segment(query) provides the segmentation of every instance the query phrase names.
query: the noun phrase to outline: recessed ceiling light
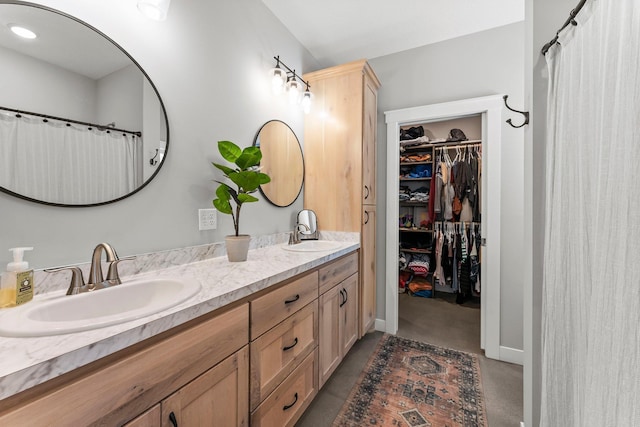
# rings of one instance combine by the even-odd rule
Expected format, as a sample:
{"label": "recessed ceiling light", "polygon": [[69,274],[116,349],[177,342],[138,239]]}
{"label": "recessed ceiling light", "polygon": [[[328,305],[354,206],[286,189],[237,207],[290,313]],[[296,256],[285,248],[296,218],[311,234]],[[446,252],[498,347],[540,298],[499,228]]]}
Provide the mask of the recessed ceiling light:
{"label": "recessed ceiling light", "polygon": [[23,38],[30,39],[35,39],[37,36],[34,32],[26,28],[14,24],[10,24],[9,27],[12,32],[17,35]]}

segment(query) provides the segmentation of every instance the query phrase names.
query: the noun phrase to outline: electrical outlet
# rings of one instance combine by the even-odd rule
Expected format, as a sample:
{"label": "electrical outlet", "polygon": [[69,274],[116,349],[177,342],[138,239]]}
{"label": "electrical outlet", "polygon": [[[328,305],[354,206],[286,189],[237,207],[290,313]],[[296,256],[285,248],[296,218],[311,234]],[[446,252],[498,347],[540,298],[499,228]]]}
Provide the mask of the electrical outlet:
{"label": "electrical outlet", "polygon": [[217,228],[217,209],[198,209],[199,223],[199,230],[209,230]]}

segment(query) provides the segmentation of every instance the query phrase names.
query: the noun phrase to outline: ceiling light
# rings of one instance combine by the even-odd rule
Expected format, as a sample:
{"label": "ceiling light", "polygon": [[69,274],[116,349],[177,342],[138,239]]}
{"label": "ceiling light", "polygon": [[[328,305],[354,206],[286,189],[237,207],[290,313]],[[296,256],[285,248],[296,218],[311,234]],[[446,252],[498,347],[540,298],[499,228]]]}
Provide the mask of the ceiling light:
{"label": "ceiling light", "polygon": [[166,19],[169,6],[171,0],[138,0],[137,6],[140,12],[145,16],[150,19],[157,21],[163,21]]}
{"label": "ceiling light", "polygon": [[17,35],[23,38],[30,39],[35,39],[37,36],[34,32],[26,28],[14,24],[10,24],[9,27],[12,32]]}

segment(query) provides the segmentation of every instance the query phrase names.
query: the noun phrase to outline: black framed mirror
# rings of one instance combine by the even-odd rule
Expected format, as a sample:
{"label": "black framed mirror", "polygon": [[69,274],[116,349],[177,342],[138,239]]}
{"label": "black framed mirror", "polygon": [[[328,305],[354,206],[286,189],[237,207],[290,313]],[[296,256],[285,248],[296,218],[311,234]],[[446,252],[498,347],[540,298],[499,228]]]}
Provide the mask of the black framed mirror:
{"label": "black framed mirror", "polygon": [[301,191],[304,179],[304,162],[302,150],[298,138],[290,127],[285,123],[279,120],[270,120],[263,125],[256,135],[253,146],[259,146],[262,152],[261,171],[269,175],[272,181],[267,184],[260,186],[260,191],[269,202],[278,207],[287,207],[294,203]]}
{"label": "black framed mirror", "polygon": [[[156,176],[165,161],[169,145],[169,125],[164,105],[155,86],[140,65],[121,47],[100,31],[75,17],[45,6],[19,1],[0,1],[0,130],[0,191],[34,202],[55,206],[76,207],[97,206],[122,200],[141,190]],[[34,32],[37,37],[33,39],[18,38],[9,28],[16,24]]]}

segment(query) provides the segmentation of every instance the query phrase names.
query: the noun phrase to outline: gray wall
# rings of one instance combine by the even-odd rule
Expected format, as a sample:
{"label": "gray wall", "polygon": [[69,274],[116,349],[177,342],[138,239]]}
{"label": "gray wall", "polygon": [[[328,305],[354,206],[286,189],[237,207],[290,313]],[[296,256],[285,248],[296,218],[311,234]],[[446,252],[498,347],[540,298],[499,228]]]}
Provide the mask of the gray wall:
{"label": "gray wall", "polygon": [[577,4],[577,0],[526,0],[527,26],[528,35],[527,54],[527,99],[532,111],[532,126],[528,129],[527,143],[531,145],[527,153],[527,182],[526,189],[531,216],[527,220],[527,226],[531,228],[530,237],[524,244],[531,246],[524,251],[531,257],[530,276],[525,283],[525,348],[527,353],[524,374],[524,406],[526,427],[539,425],[541,376],[540,365],[542,281],[543,275],[543,241],[545,197],[545,157],[546,135],[546,112],[548,76],[546,62],[540,51],[545,44],[551,40]]}
{"label": "gray wall", "polygon": [[[386,127],[384,119],[385,111],[496,94],[508,94],[510,105],[522,108],[524,97],[524,23],[520,22],[490,30],[374,59],[369,61],[382,83],[378,101],[378,187],[379,191],[378,248],[378,284],[377,295],[384,296],[385,282],[384,259],[386,250],[396,252],[397,248],[386,248],[384,203],[386,199]],[[523,346],[522,329],[522,302],[523,278],[521,272],[524,207],[523,182],[523,152],[524,129],[512,129],[506,122],[503,126],[502,171],[501,286],[501,345],[521,350]],[[378,298],[377,317],[383,320],[385,313],[385,302],[383,298]],[[512,116],[515,124],[521,123],[521,116],[505,112],[504,120]],[[391,189],[392,196],[396,197],[396,189]]]}
{"label": "gray wall", "polygon": [[[112,243],[122,256],[220,241],[234,230],[230,216],[218,214],[218,230],[198,231],[197,209],[212,207],[217,175],[210,162],[221,160],[217,154],[216,141],[227,138],[243,146],[251,145],[255,134],[263,123],[271,119],[279,119],[289,123],[300,139],[303,134],[303,113],[293,112],[284,101],[273,99],[267,73],[274,65],[273,56],[279,54],[286,63],[302,72],[320,68],[312,57],[259,0],[218,1],[200,0],[172,2],[167,21],[159,23],[147,20],[138,13],[134,1],[100,2],[43,0],[38,3],[58,8],[87,22],[111,37],[133,56],[145,70],[158,89],[168,113],[170,130],[170,144],[166,162],[156,179],[134,196],[114,204],[90,208],[60,208],[31,203],[0,192],[0,265],[9,261],[7,248],[27,245],[36,247],[27,257],[33,267],[38,268],[88,261],[94,246],[103,240]],[[243,208],[240,232],[258,235],[285,231],[291,228],[294,214],[303,207],[301,198],[289,208],[277,208],[264,201]]]}
{"label": "gray wall", "polygon": [[[51,64],[0,46],[0,78],[0,105],[5,107],[63,117],[83,121],[94,122],[96,118],[96,81],[92,79]],[[74,102],[61,103],[60,99],[70,99]],[[25,88],[29,88],[29,94],[25,96]]]}

